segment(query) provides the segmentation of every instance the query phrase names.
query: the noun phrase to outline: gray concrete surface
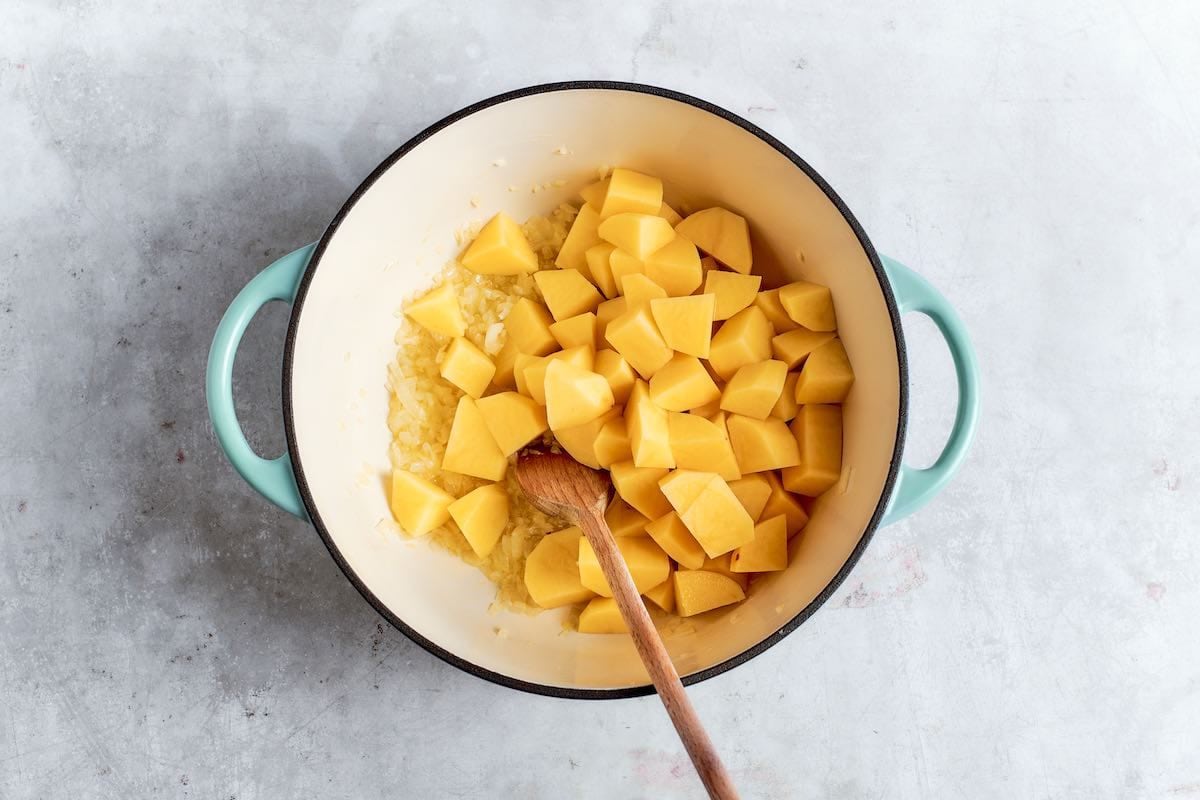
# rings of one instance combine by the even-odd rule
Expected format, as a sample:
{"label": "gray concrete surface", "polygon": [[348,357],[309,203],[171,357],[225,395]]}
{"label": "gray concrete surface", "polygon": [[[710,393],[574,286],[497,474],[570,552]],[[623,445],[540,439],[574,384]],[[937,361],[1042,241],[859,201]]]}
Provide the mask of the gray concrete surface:
{"label": "gray concrete surface", "polygon": [[[207,423],[201,383],[209,339],[224,306],[261,265],[316,236],[358,180],[414,131],[469,102],[522,84],[575,77],[633,79],[682,88],[726,105],[784,138],[830,179],[884,250],[910,262],[954,299],[974,334],[987,387],[978,441],[960,477],[930,508],[879,535],[858,571],[827,607],[776,649],[693,692],[747,798],[1200,798],[1200,312],[1200,16],[1190,0],[963,3],[946,0],[851,9],[840,3],[684,4],[466,4],[6,1],[0,21],[0,798],[669,798],[700,794],[655,699],[584,705],[504,691],[446,666],[385,626],[342,577],[312,530],[257,499],[224,463]],[[248,431],[264,452],[282,448],[278,368],[287,310],[277,306],[255,321],[237,368],[238,401]],[[928,461],[949,426],[953,375],[929,323],[910,321],[915,396],[911,457]]]}

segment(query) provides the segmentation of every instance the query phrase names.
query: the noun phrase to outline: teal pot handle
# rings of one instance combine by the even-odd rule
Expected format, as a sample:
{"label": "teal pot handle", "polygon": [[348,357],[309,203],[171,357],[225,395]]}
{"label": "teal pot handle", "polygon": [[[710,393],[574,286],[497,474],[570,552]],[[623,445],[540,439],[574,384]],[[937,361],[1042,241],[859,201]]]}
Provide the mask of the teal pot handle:
{"label": "teal pot handle", "polygon": [[274,299],[293,303],[302,274],[316,245],[311,243],[282,257],[263,270],[246,285],[231,303],[217,328],[210,351],[206,379],[206,391],[210,416],[218,441],[234,468],[255,490],[280,508],[302,519],[308,520],[287,452],[274,459],[263,459],[252,450],[238,422],[233,400],[232,373],[237,350],[249,322],[264,305]]}
{"label": "teal pot handle", "polygon": [[937,460],[928,468],[920,469],[901,464],[889,508],[881,524],[887,525],[909,516],[930,501],[948,482],[958,470],[972,441],[978,420],[979,400],[979,376],[976,356],[963,323],[947,299],[923,278],[903,264],[885,256],[880,256],[893,290],[900,313],[916,312],[924,314],[932,320],[946,341],[956,371],[958,390],[958,404],[954,424],[948,440]]}

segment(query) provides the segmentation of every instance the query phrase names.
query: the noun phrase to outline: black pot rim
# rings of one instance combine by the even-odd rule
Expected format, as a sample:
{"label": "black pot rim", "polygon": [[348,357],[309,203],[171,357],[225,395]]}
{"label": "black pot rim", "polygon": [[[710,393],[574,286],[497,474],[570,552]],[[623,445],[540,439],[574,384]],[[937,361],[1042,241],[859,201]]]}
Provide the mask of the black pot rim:
{"label": "black pot rim", "polygon": [[300,455],[293,421],[292,372],[298,323],[310,284],[326,247],[352,208],[382,174],[412,149],[441,130],[477,112],[511,100],[555,91],[584,90],[624,91],[652,95],[693,106],[739,126],[776,149],[816,183],[847,221],[872,264],[888,309],[897,346],[899,374],[899,412],[896,442],[881,498],[859,542],[836,575],[803,610],[762,641],[723,662],[682,678],[685,685],[698,683],[728,671],[768,650],[810,617],[834,594],[858,561],[880,523],[897,480],[907,425],[908,401],[907,359],[898,306],[878,255],[862,227],[835,191],[812,167],[782,142],[747,120],[723,108],[684,93],[640,83],[584,80],[535,85],[493,96],[452,113],[418,133],[381,162],[353,192],[328,225],[305,268],[293,304],[286,337],[282,381],[284,420],[288,449],[298,489],[311,520],[330,553],[349,581],[382,617],[416,643],[444,661],[475,676],[506,687],[545,696],[574,699],[620,699],[654,694],[653,684],[606,689],[580,689],[524,681],[487,669],[448,651],[418,633],[393,612],[364,583],[345,560],[331,538],[309,489]]}

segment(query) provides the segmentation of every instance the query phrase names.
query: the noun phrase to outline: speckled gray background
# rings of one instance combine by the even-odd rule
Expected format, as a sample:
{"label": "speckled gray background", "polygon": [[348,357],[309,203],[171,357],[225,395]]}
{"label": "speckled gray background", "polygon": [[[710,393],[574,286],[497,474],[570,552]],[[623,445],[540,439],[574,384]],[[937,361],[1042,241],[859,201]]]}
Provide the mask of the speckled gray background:
{"label": "speckled gray background", "polygon": [[[481,3],[488,11],[432,3],[66,2],[7,0],[0,9],[0,798],[573,798],[696,797],[700,791],[654,698],[591,705],[529,696],[492,686],[446,666],[385,626],[343,578],[313,531],[254,497],[223,460],[207,423],[201,383],[210,334],[234,293],[272,258],[314,239],[358,181],[413,132],[471,101],[529,83],[576,77],[633,79],[681,88],[725,105],[778,134],[822,171],[858,214],[880,249],[910,262],[956,302],[976,338],[987,393],[977,444],[957,481],[926,511],[879,534],[858,570],[824,610],[782,644],[745,666],[693,691],[747,798],[1200,798],[1200,251],[1200,16],[1191,0],[969,3],[941,0],[854,11],[836,3],[676,4]],[[255,445],[281,450],[279,366],[287,310],[276,305],[254,321],[236,370],[239,411]],[[950,424],[953,375],[929,323],[910,321],[914,390],[911,458],[929,461]]]}

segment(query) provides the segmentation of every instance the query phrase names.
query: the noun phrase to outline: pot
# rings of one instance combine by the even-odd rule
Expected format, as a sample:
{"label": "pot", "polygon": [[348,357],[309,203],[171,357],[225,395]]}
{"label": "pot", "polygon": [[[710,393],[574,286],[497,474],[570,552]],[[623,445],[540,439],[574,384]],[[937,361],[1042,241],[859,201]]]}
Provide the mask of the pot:
{"label": "pot", "polygon": [[[769,287],[802,277],[832,288],[842,338],[857,376],[844,408],[843,480],[817,502],[805,531],[792,540],[789,569],[757,580],[745,603],[691,619],[667,635],[667,645],[685,683],[696,683],[739,665],[778,642],[815,612],[851,571],[876,529],[915,512],[945,486],[964,458],[978,416],[977,369],[967,334],[948,302],[922,278],[896,261],[878,255],[861,226],[827,182],[789,148],[743,118],[696,98],[646,85],[605,82],[570,82],[526,88],[477,103],[427,128],[388,157],[349,198],[317,242],[284,256],[257,275],[234,300],[215,333],[207,374],[208,403],[217,438],[237,471],[270,502],[312,523],[348,579],[387,620],[429,651],[472,674],[517,689],[572,698],[615,698],[653,692],[628,637],[563,633],[561,610],[532,615],[489,611],[495,589],[479,571],[446,552],[385,530],[390,513],[381,482],[363,476],[389,472],[386,377],[401,300],[429,286],[433,274],[454,254],[454,232],[472,220],[502,209],[518,219],[547,212],[594,178],[599,164],[627,165],[662,177],[669,196],[698,209],[717,202],[747,217],[753,231],[756,267]],[[273,460],[252,452],[236,420],[232,397],[232,368],[239,341],[256,310],[273,299],[292,303],[283,367],[283,417],[289,452]],[[926,470],[902,464],[907,412],[907,361],[900,316],[910,311],[928,314],[946,339],[957,372],[959,400],[953,430],[939,459]],[[566,182],[535,193],[529,186]]]}

